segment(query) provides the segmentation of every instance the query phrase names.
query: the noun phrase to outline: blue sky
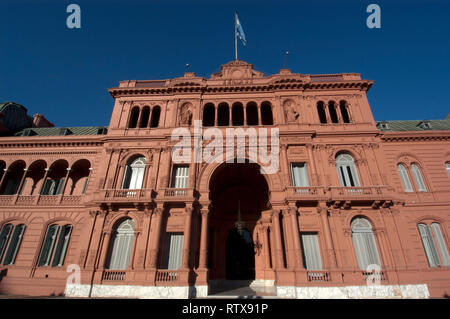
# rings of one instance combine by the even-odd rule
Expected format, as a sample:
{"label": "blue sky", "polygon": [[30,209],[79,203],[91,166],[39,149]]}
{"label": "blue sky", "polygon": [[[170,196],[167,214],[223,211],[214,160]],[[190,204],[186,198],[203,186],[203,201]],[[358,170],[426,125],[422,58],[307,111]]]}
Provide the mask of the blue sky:
{"label": "blue sky", "polygon": [[[411,1],[381,0],[363,1],[359,0],[231,1],[69,0],[0,0],[0,101],[15,101],[27,107],[30,114],[41,113],[58,126],[108,125],[114,101],[106,90],[117,85],[122,80],[164,79],[184,75],[186,62],[197,75],[208,77],[219,70],[221,65],[234,59],[234,10],[238,10],[240,20],[247,38],[247,46],[239,45],[239,58],[252,64],[267,75],[277,73],[283,66],[285,50],[289,50],[288,66],[293,72],[311,74],[355,72],[375,82],[368,96],[376,120],[443,119],[450,111],[448,94],[450,86],[450,0]],[[71,2],[81,6],[81,29],[67,29],[66,24],[66,8]],[[366,25],[366,8],[371,2],[381,6],[381,29],[369,29]]]}

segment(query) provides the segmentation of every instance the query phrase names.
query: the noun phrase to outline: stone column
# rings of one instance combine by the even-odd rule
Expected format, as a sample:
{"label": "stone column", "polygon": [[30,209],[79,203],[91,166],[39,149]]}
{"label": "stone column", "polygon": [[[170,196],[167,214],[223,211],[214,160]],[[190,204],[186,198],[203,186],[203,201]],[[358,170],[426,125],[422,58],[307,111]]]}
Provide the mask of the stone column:
{"label": "stone column", "polygon": [[120,189],[122,188],[125,172],[125,165],[121,165],[120,167],[119,165],[119,169],[118,180],[117,178],[115,189]]}
{"label": "stone column", "polygon": [[204,269],[208,267],[208,254],[209,246],[208,248],[209,232],[209,216],[210,214],[208,209],[202,209],[201,212],[201,232],[200,249],[199,268]]}
{"label": "stone column", "polygon": [[289,168],[287,154],[287,145],[285,144],[281,144],[280,146],[281,150],[280,155],[280,163],[282,171],[282,178],[284,179],[283,184],[287,186],[293,184],[290,182],[289,175]]}
{"label": "stone column", "polygon": [[17,195],[20,195],[22,186],[23,186],[24,181],[29,170],[28,168],[24,168],[24,172],[23,174],[17,190]]}
{"label": "stone column", "polygon": [[290,206],[288,210],[290,216],[292,229],[292,234],[294,243],[294,247],[295,251],[294,250],[295,260],[295,268],[300,269],[298,268],[303,268],[303,260],[301,252],[300,237],[298,221],[297,214],[297,207],[293,206]]}
{"label": "stone column", "polygon": [[330,263],[330,268],[336,268],[337,266],[336,256],[335,254],[334,247],[332,239],[330,226],[328,217],[328,213],[327,209],[323,207],[318,207],[318,211],[320,215],[323,227],[326,242],[327,246],[327,257]]}
{"label": "stone column", "polygon": [[0,191],[2,190],[3,184],[6,176],[8,172],[8,170],[6,167],[4,170],[4,173],[0,181]]}
{"label": "stone column", "polygon": [[261,105],[258,106],[257,104],[258,119],[258,126],[261,126],[262,125],[261,110]]}
{"label": "stone column", "polygon": [[275,243],[276,248],[275,249],[275,255],[276,267],[277,269],[281,269],[285,268],[284,265],[283,257],[282,242],[280,226],[279,214],[280,214],[279,210],[273,210],[272,219],[273,227],[274,231]]}
{"label": "stone column", "polygon": [[265,257],[265,261],[266,265],[265,269],[267,270],[272,269],[271,265],[270,247],[269,228],[268,226],[264,226],[263,228],[264,236],[264,243],[265,251],[264,249]]}
{"label": "stone column", "polygon": [[182,268],[187,269],[189,269],[190,251],[190,242],[192,225],[191,224],[192,220],[192,216],[194,209],[193,207],[186,207],[185,212],[186,216],[185,221],[184,238],[183,245],[183,253],[182,264]]}
{"label": "stone column", "polygon": [[43,176],[43,181],[40,188],[38,195],[41,195],[46,181],[47,179],[48,174],[50,170],[51,169],[47,168],[45,170],[44,178]]}
{"label": "stone column", "polygon": [[215,113],[214,122],[214,126],[217,127],[218,125],[218,106],[216,105],[214,105]]}
{"label": "stone column", "polygon": [[156,216],[152,218],[152,221],[155,220],[154,234],[153,239],[152,245],[150,253],[151,254],[149,267],[152,269],[156,269],[158,266],[158,255],[159,255],[161,231],[162,219],[164,215],[164,208],[162,207],[156,207],[153,213]]}

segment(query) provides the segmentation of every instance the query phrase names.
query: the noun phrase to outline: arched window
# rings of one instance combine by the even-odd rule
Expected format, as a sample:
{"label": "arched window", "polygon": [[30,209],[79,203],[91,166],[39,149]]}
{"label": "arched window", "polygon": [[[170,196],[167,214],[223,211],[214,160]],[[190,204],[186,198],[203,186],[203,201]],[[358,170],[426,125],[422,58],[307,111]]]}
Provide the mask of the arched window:
{"label": "arched window", "polygon": [[228,104],[223,102],[218,105],[218,126],[229,126],[230,124],[230,119],[229,108]]}
{"label": "arched window", "polygon": [[16,225],[10,224],[4,224],[0,232],[0,263],[3,259],[3,265],[9,265],[14,264],[17,255],[22,239],[25,229],[25,225],[23,224]]}
{"label": "arched window", "polygon": [[340,100],[340,108],[342,119],[344,123],[350,123],[350,119],[348,111],[348,106],[347,102],[342,100],[341,102]]}
{"label": "arched window", "polygon": [[210,103],[206,103],[208,104],[205,104],[203,112],[203,126],[207,127],[210,126],[214,126],[215,124],[215,109],[214,104]]}
{"label": "arched window", "polygon": [[145,106],[142,110],[140,122],[139,127],[142,128],[146,128],[148,124],[150,113],[150,108],[147,106]]}
{"label": "arched window", "polygon": [[397,166],[398,170],[405,192],[413,192],[412,184],[411,184],[408,173],[406,167],[402,164],[398,164]]}
{"label": "arched window", "polygon": [[244,114],[243,107],[242,103],[237,102],[232,105],[232,125],[235,126],[243,126],[244,124]]}
{"label": "arched window", "polygon": [[116,270],[123,270],[127,269],[129,264],[130,260],[131,251],[134,238],[134,223],[132,219],[125,219],[119,223],[117,227],[112,235],[111,240],[110,251],[108,263],[106,268]]}
{"label": "arched window", "polygon": [[247,125],[250,126],[256,126],[259,124],[258,117],[257,104],[254,102],[249,102],[246,107],[246,111]]}
{"label": "arched window", "polygon": [[360,186],[360,183],[356,167],[354,160],[352,156],[348,154],[341,154],[336,157],[336,163],[339,179],[341,186],[348,187],[356,187]]}
{"label": "arched window", "polygon": [[125,172],[122,187],[122,189],[141,189],[142,186],[145,169],[146,160],[145,157],[138,157],[128,164],[125,168]]}
{"label": "arched window", "polygon": [[[422,223],[418,224],[418,228],[419,232],[429,265],[431,267],[438,267],[442,265],[446,266],[450,266],[450,258],[446,243],[441,231],[440,226],[438,223],[435,222],[431,224],[431,229],[429,225]],[[438,257],[440,252],[440,258]]]}
{"label": "arched window", "polygon": [[159,126],[160,115],[161,113],[161,108],[158,106],[154,106],[152,110],[151,122],[150,126],[151,128],[155,128]]}
{"label": "arched window", "polygon": [[327,123],[327,119],[326,115],[325,106],[324,102],[320,101],[317,104],[317,109],[320,122],[320,123],[325,124]]}
{"label": "arched window", "polygon": [[128,127],[131,128],[136,128],[138,123],[139,113],[139,107],[135,106],[136,107],[133,107],[131,111],[129,123]]}
{"label": "arched window", "polygon": [[427,191],[421,172],[418,165],[414,163],[412,164],[411,165],[411,171],[417,187],[418,191],[425,192]]}
{"label": "arched window", "polygon": [[38,266],[46,266],[59,267],[63,266],[67,251],[67,248],[69,243],[72,230],[72,225],[65,225],[53,224],[48,227],[41,249],[40,255],[38,261]]}
{"label": "arched window", "polygon": [[332,123],[338,123],[338,117],[336,109],[336,106],[334,101],[330,101],[328,105],[329,112],[331,119]]}
{"label": "arched window", "polygon": [[266,101],[261,104],[261,117],[262,125],[273,125],[273,117],[271,103],[267,101]]}
{"label": "arched window", "polygon": [[371,223],[365,218],[360,217],[354,219],[351,224],[352,234],[352,239],[355,253],[359,268],[362,270],[367,270],[367,267],[372,264],[375,264],[381,267],[381,264],[375,239],[372,229]]}

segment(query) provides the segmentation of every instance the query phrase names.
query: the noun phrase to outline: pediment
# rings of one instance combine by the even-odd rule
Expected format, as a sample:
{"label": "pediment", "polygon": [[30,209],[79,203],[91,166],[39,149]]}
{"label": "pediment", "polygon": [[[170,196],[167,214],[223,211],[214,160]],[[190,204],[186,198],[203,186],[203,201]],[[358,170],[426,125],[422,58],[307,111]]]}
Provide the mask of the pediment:
{"label": "pediment", "polygon": [[221,66],[221,71],[212,75],[211,79],[229,79],[236,80],[243,79],[260,78],[264,78],[264,73],[260,72],[253,69],[253,65],[243,61],[238,60],[234,60],[225,64]]}

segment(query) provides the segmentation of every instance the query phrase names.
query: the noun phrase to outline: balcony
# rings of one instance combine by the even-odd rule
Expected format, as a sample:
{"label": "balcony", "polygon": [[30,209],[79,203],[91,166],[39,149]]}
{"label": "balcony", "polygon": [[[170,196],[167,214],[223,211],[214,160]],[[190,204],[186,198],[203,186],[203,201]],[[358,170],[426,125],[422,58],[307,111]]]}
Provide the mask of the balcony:
{"label": "balcony", "polygon": [[80,206],[83,202],[84,195],[20,195],[0,195],[0,206]]}
{"label": "balcony", "polygon": [[308,282],[327,282],[331,281],[331,277],[329,272],[325,271],[307,271],[307,278]]}
{"label": "balcony", "polygon": [[151,189],[102,189],[95,193],[94,198],[94,202],[101,204],[118,204],[141,203],[146,203],[151,202],[154,197],[154,191]]}
{"label": "balcony", "polygon": [[192,200],[197,197],[197,196],[196,192],[194,188],[167,188],[162,190],[163,194],[162,198],[166,201],[171,202],[182,202]]}
{"label": "balcony", "polygon": [[163,282],[165,283],[170,282],[174,282],[178,281],[179,277],[178,275],[178,271],[174,270],[157,270],[155,280],[157,282]]}
{"label": "balcony", "polygon": [[298,187],[291,186],[287,187],[287,199],[296,200],[312,201],[327,200],[328,198],[326,188],[320,186]]}
{"label": "balcony", "polygon": [[391,201],[393,200],[393,194],[390,188],[386,186],[366,186],[362,187],[329,187],[330,195],[330,201],[336,203],[342,202],[349,203],[368,203],[373,205]]}

